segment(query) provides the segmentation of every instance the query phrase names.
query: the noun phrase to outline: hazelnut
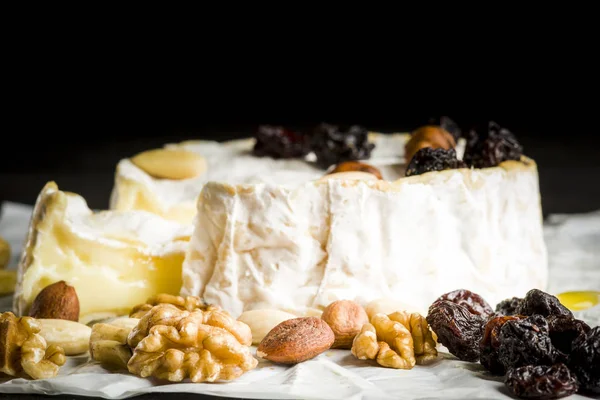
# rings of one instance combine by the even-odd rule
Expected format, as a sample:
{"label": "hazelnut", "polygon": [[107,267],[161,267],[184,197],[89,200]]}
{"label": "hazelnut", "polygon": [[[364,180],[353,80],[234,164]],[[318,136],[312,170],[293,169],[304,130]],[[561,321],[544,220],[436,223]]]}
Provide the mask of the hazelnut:
{"label": "hazelnut", "polygon": [[370,173],[374,175],[379,179],[383,179],[380,171],[375,167],[371,165],[364,163],[356,161],[345,161],[347,162],[342,162],[336,165],[335,168],[328,174],[332,174],[340,172],[344,172],[357,171]]}
{"label": "hazelnut", "polygon": [[442,148],[447,150],[456,147],[456,142],[453,136],[447,131],[439,126],[427,125],[419,128],[413,132],[410,139],[405,146],[405,159],[407,163],[411,160],[415,153],[422,148],[428,147],[437,148]]}
{"label": "hazelnut", "polygon": [[30,309],[29,316],[42,319],[63,319],[78,322],[79,318],[80,308],[79,300],[75,288],[66,284],[65,281],[58,281],[44,288],[35,298]]}
{"label": "hazelnut", "polygon": [[332,348],[350,349],[355,336],[360,332],[363,325],[369,322],[368,315],[362,306],[353,301],[347,300],[339,300],[332,303],[326,307],[322,315],[322,319],[330,326],[333,331],[335,336],[335,340]]}

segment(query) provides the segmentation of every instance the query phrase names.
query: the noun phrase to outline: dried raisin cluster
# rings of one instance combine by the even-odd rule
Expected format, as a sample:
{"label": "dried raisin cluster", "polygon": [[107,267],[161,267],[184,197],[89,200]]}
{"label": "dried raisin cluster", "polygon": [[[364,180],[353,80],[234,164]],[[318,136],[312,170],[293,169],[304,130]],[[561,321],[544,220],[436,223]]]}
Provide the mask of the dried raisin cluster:
{"label": "dried raisin cluster", "polygon": [[585,322],[575,318],[570,310],[563,306],[556,297],[537,289],[530,290],[523,298],[514,297],[498,303],[494,312],[483,297],[463,289],[446,293],[435,300],[428,310],[427,321],[438,337],[438,341],[448,348],[449,352],[461,360],[474,362],[479,360],[483,367],[495,375],[505,375],[505,385],[516,397],[543,399],[559,398],[578,392],[600,393],[600,327],[590,328]]}
{"label": "dried raisin cluster", "polygon": [[424,147],[417,151],[410,161],[406,169],[405,175],[408,176],[419,175],[427,172],[451,169],[465,168],[466,164],[461,160],[457,160],[456,150],[452,148],[448,150],[441,148]]}
{"label": "dried raisin cluster", "polygon": [[311,135],[311,139],[310,146],[317,159],[316,164],[322,168],[327,168],[332,165],[347,161],[352,161],[366,159],[370,158],[372,150],[374,149],[375,145],[369,141],[367,129],[361,126],[355,125],[345,128],[335,125],[323,123],[315,128]]}
{"label": "dried raisin cluster", "polygon": [[295,158],[302,157],[308,154],[310,150],[308,136],[302,133],[293,131],[280,126],[261,125],[255,135],[256,142],[253,151],[254,155],[260,157],[285,158]]}
{"label": "dried raisin cluster", "polygon": [[467,144],[463,160],[470,166],[477,168],[486,168],[496,166],[504,161],[511,160],[520,160],[523,153],[523,149],[513,133],[490,120],[486,129],[477,128],[470,131],[467,136]]}

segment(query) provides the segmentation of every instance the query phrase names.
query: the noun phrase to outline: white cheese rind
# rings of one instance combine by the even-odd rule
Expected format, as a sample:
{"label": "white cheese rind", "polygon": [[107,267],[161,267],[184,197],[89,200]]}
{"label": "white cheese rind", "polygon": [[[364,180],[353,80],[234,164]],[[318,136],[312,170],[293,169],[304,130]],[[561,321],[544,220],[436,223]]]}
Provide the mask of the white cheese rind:
{"label": "white cheese rind", "polygon": [[54,182],[49,182],[42,190],[37,199],[31,219],[27,238],[18,269],[17,283],[14,296],[13,311],[18,315],[26,315],[37,294],[47,285],[62,280],[75,287],[80,303],[80,320],[85,321],[99,317],[121,315],[137,304],[142,303],[149,297],[160,292],[178,293],[181,285],[181,267],[192,230],[189,225],[183,225],[144,211],[107,211],[93,212],[81,196],[60,191]]}
{"label": "white cheese rind", "polygon": [[531,288],[545,288],[547,281],[547,258],[542,232],[542,218],[537,169],[534,161],[525,159],[526,163],[510,161],[493,168],[449,170],[400,179],[394,182],[329,180],[308,182],[295,188],[269,184],[248,184],[232,185],[211,182],[205,185],[199,197],[195,228],[184,263],[182,294],[203,296],[206,302],[219,304],[236,316],[249,309],[275,308],[301,315],[310,309],[321,309],[337,299],[352,299],[364,304],[380,297],[395,299],[411,306],[413,310],[426,314],[428,306],[441,294],[459,288],[469,289],[480,294],[493,305],[505,298],[523,295]]}
{"label": "white cheese rind", "polygon": [[[315,166],[312,153],[304,159],[275,159],[268,157],[257,157],[251,154],[255,139],[249,138],[224,142],[198,140],[164,145],[169,149],[181,149],[194,152],[203,156],[207,165],[207,172],[196,178],[179,180],[159,179],[151,176],[128,159],[121,160],[117,166],[114,185],[110,200],[110,208],[117,210],[145,210],[159,215],[165,218],[191,224],[195,215],[197,198],[205,183],[211,181],[226,182],[230,184],[251,183],[264,183],[282,185],[293,188],[322,176],[327,172]],[[404,146],[409,137],[409,134],[386,134],[370,133],[369,139],[376,145],[370,158],[364,161],[378,167],[386,180],[394,180],[404,174]],[[457,149],[459,155],[463,146],[462,141]]]}

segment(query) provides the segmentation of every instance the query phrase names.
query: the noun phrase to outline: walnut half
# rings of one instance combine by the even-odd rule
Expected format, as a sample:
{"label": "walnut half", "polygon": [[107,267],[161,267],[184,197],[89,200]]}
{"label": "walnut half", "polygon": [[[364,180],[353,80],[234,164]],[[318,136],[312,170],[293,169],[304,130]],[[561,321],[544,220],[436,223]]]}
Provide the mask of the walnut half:
{"label": "walnut half", "polygon": [[18,318],[11,312],[0,313],[0,372],[11,376],[35,379],[44,379],[54,377],[58,374],[60,367],[64,365],[66,361],[64,351],[61,347],[53,345],[48,346],[44,338],[39,334],[40,330],[39,324],[33,317],[22,317]]}
{"label": "walnut half", "polygon": [[[257,366],[258,362],[252,355],[249,348],[252,338],[249,328],[221,310],[215,309],[205,311],[198,309],[192,311],[182,310],[173,304],[160,304],[153,307],[143,315],[138,324],[129,334],[127,342],[133,350],[133,355],[127,364],[129,372],[142,377],[154,377],[178,383],[188,377],[192,382],[212,382],[220,380],[232,380]],[[247,329],[243,329],[240,324],[244,325]]]}

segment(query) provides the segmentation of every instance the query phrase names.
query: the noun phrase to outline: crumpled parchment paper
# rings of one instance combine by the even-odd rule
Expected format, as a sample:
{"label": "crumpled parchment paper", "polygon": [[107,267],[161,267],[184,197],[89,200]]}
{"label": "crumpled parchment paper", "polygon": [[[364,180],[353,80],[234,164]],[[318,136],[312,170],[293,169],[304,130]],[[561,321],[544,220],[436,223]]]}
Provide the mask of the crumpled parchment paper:
{"label": "crumpled parchment paper", "polygon": [[[111,399],[122,399],[153,392],[175,392],[198,393],[234,398],[305,399],[340,399],[347,400],[380,399],[506,399],[511,398],[500,377],[490,376],[480,364],[458,361],[441,346],[437,362],[427,366],[416,366],[411,370],[398,370],[379,367],[376,363],[357,360],[346,350],[330,350],[313,359],[294,366],[281,366],[262,360],[256,369],[229,383],[161,383],[127,374],[110,373],[88,359],[87,355],[70,358],[56,378],[34,381],[0,376],[0,393],[64,394],[101,397]],[[600,210],[594,213],[575,215],[551,215],[545,225],[545,236],[549,254],[550,280],[548,291],[554,294],[569,290],[600,290]],[[0,234],[11,244],[13,251],[11,267],[15,268],[28,225],[32,207],[11,203],[4,203],[0,220]],[[600,306],[575,314],[593,326],[600,325]],[[0,311],[11,310],[11,297],[0,298]],[[568,399],[590,399],[577,394]]]}

